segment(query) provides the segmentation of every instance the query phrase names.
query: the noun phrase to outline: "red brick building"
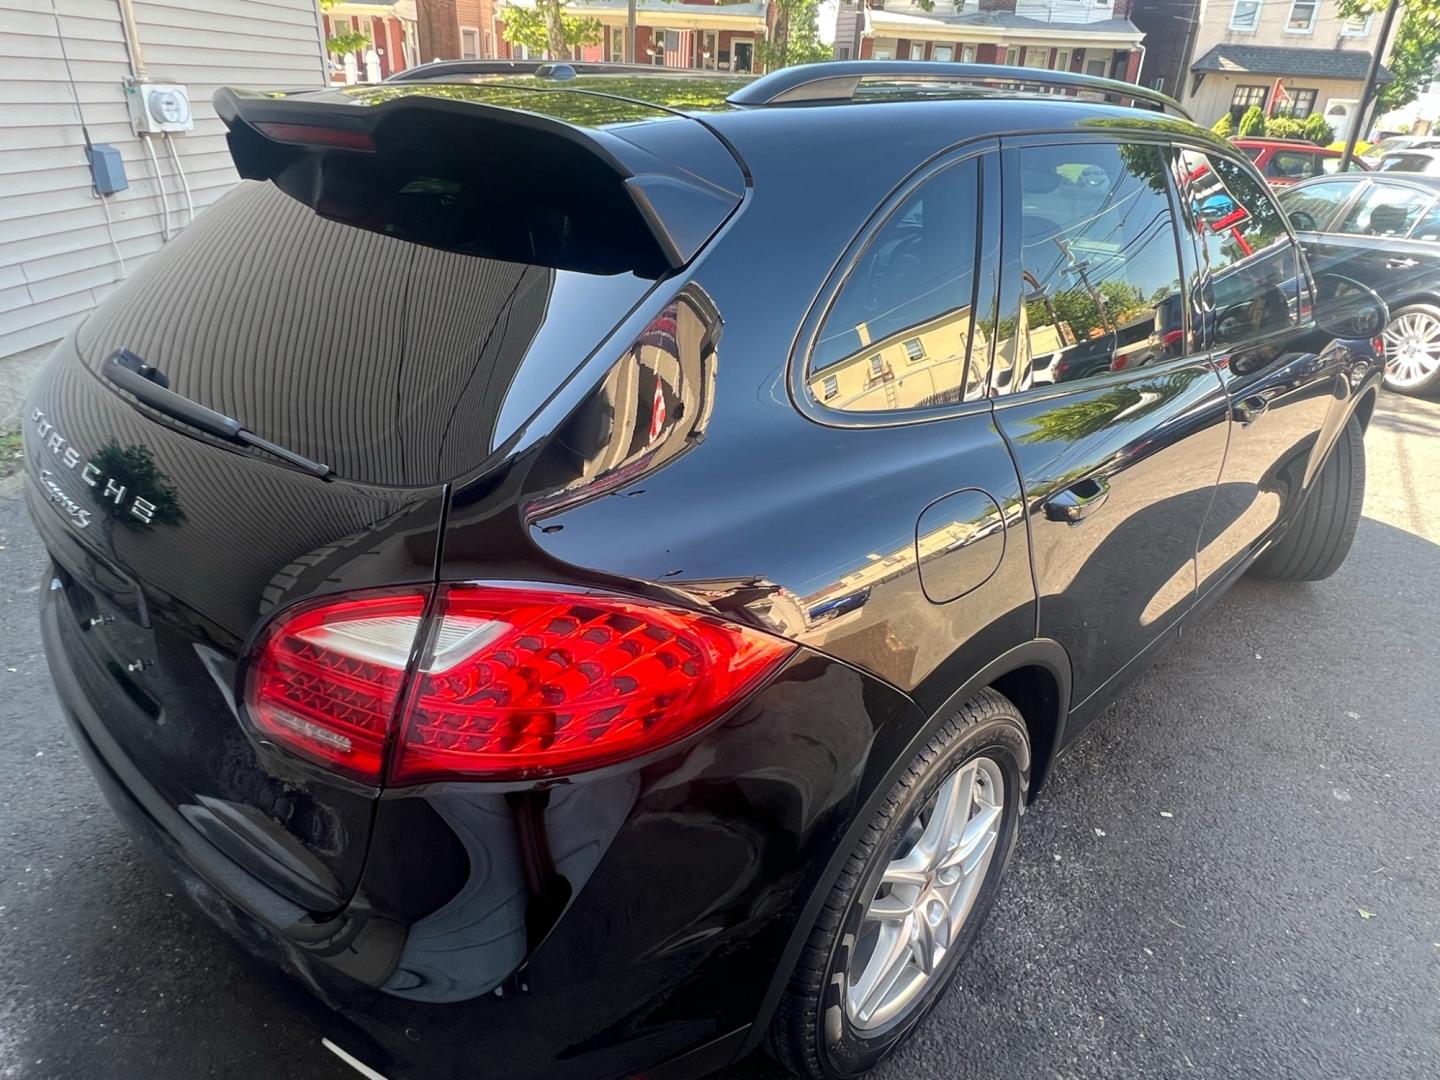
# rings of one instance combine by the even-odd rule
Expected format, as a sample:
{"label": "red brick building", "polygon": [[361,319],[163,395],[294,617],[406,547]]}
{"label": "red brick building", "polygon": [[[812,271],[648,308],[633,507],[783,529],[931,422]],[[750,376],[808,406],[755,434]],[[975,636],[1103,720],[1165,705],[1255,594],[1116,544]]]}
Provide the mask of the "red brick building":
{"label": "red brick building", "polygon": [[[332,6],[322,14],[324,36],[327,40],[336,35],[351,31],[369,33],[380,79],[419,62],[415,0],[345,0]],[[330,76],[332,82],[343,82],[345,78],[345,59],[343,55],[331,53],[328,57],[331,63]],[[360,80],[367,80],[367,48],[354,52],[355,67]]]}

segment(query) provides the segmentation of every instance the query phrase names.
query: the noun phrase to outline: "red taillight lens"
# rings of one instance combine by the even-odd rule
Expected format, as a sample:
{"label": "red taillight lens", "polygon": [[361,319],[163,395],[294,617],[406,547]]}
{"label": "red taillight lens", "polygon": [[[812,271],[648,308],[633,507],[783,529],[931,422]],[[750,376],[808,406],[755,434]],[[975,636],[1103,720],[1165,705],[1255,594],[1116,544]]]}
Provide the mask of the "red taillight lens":
{"label": "red taillight lens", "polygon": [[699,613],[629,598],[528,587],[451,587],[438,600],[424,656],[398,709],[407,658],[422,620],[423,596],[349,600],[300,612],[262,637],[248,686],[247,705],[259,729],[300,755],[373,783],[385,775],[385,741],[391,729],[398,732],[388,771],[388,782],[400,784],[443,778],[507,779],[538,778],[574,773],[642,755],[681,739],[722,715],[762,681],[794,647],[779,639]]}
{"label": "red taillight lens", "polygon": [[246,702],[250,717],[261,732],[300,756],[369,783],[379,783],[384,774],[385,750],[402,688],[405,670],[421,624],[426,597],[415,594],[358,598],[304,608],[270,626],[258,643],[247,681]]}

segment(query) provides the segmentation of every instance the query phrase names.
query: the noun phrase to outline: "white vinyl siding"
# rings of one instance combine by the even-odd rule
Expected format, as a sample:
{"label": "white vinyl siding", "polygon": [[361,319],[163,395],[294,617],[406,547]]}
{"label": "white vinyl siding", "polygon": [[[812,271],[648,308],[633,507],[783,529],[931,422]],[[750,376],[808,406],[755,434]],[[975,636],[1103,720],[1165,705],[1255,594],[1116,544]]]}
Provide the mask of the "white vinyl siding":
{"label": "white vinyl siding", "polygon": [[1054,23],[1085,23],[1106,20],[1114,18],[1113,4],[1108,0],[1016,0],[1015,14]]}
{"label": "white vinyl siding", "polygon": [[[93,142],[118,148],[130,187],[102,201],[93,195],[84,142],[49,0],[0,0],[0,178],[0,358],[61,339],[121,278],[117,249],[128,274],[161,245],[162,217],[155,174],[143,142],[132,133],[121,83],[131,72],[116,0],[56,0],[75,91]],[[211,97],[220,86],[312,88],[325,84],[318,18],[313,0],[208,0],[201,6],[185,0],[135,0],[135,16],[149,80],[187,86],[195,120],[194,131],[173,136],[198,214],[237,181]],[[172,236],[188,222],[180,179],[163,140],[153,142],[170,211]]]}

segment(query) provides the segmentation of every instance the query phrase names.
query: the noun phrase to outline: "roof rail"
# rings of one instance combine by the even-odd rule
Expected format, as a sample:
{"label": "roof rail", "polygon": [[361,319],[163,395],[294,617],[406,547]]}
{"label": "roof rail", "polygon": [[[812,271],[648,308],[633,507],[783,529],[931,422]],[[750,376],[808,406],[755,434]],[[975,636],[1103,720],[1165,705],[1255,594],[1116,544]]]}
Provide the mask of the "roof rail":
{"label": "roof rail", "polygon": [[452,76],[531,75],[544,79],[567,80],[575,76],[597,74],[703,77],[713,77],[730,73],[691,71],[687,69],[666,68],[648,64],[632,64],[600,62],[526,60],[435,60],[396,72],[382,81],[388,83],[439,80]]}
{"label": "roof rail", "polygon": [[756,106],[851,101],[862,80],[875,79],[943,83],[984,83],[1014,86],[1018,84],[1097,92],[1128,98],[1137,104],[1171,111],[1188,120],[1190,116],[1174,99],[1158,91],[1122,81],[1073,73],[1010,66],[926,61],[857,60],[825,62],[788,67],[763,76],[729,96],[730,104]]}

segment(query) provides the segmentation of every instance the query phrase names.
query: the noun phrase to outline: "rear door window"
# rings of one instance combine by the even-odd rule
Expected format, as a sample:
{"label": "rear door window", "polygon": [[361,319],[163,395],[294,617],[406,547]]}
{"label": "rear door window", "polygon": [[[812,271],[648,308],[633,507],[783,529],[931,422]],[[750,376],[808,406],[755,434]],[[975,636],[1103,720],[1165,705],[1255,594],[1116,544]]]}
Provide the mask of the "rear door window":
{"label": "rear door window", "polygon": [[1272,156],[1267,164],[1266,175],[1273,177],[1297,181],[1308,179],[1321,174],[1320,158],[1316,153],[1288,150],[1277,150]]}
{"label": "rear door window", "polygon": [[942,169],[912,192],[877,230],[850,271],[820,329],[809,361],[806,382],[812,398],[834,410],[868,413],[944,406],[985,396],[984,336],[974,330],[972,316],[975,298],[979,197],[978,160],[970,158]]}
{"label": "rear door window", "polygon": [[1347,234],[1381,237],[1405,237],[1435,201],[1433,194],[1397,184],[1378,182],[1372,185],[1346,215],[1337,231]]}
{"label": "rear door window", "polygon": [[1003,322],[997,336],[1014,340],[998,342],[994,394],[1015,392],[1039,385],[1074,382],[1116,371],[1161,362],[1184,352],[1181,274],[1164,157],[1156,145],[1085,144],[1028,146],[1019,150],[1021,206],[1021,301],[1019,313]]}
{"label": "rear door window", "polygon": [[1202,256],[1209,275],[1212,338],[1218,344],[1245,341],[1299,325],[1300,261],[1282,211],[1267,188],[1251,171],[1225,156],[1183,148],[1180,156],[1193,213],[1202,242]]}
{"label": "rear door window", "polygon": [[1324,231],[1338,211],[1356,190],[1356,185],[1350,182],[1338,180],[1333,182],[1323,182],[1288,189],[1279,195],[1281,205],[1289,216],[1293,227],[1305,231]]}

